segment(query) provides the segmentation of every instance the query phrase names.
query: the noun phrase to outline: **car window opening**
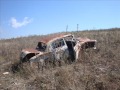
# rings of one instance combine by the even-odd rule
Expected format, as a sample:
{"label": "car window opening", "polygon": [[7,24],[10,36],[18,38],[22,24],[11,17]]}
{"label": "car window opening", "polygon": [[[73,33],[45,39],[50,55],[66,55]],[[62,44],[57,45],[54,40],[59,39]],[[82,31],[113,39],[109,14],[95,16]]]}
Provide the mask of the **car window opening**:
{"label": "car window opening", "polygon": [[57,40],[54,42],[52,44],[53,49],[64,46],[65,44],[63,39],[58,39],[60,40]]}
{"label": "car window opening", "polygon": [[42,42],[39,42],[36,48],[37,50],[41,51],[45,51],[46,49],[46,44]]}

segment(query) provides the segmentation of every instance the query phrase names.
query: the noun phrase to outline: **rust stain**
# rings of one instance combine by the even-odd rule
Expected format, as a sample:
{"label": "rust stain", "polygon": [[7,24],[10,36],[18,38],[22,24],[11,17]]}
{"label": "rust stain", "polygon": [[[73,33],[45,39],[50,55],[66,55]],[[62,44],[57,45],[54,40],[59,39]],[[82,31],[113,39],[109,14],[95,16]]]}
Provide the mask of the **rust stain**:
{"label": "rust stain", "polygon": [[30,52],[34,53],[38,53],[41,52],[35,49],[29,48],[25,49],[22,50]]}
{"label": "rust stain", "polygon": [[78,40],[82,42],[87,41],[91,40],[90,39],[86,38],[83,38],[79,37]]}
{"label": "rust stain", "polygon": [[96,42],[96,40],[92,40],[88,38],[83,38],[79,37],[78,40],[81,42]]}
{"label": "rust stain", "polygon": [[46,37],[42,37],[44,38],[40,39],[40,42],[47,43],[52,40],[56,38],[60,38],[65,36],[65,34],[58,34],[56,35],[55,33],[54,35],[50,35]]}

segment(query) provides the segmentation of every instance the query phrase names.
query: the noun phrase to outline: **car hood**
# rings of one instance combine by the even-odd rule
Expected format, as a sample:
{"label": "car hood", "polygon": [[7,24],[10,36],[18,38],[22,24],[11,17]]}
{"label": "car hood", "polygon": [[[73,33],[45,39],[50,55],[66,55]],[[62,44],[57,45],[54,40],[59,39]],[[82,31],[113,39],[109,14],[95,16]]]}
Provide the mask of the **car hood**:
{"label": "car hood", "polygon": [[21,53],[20,58],[22,59],[27,55],[32,53],[33,54],[41,54],[45,53],[35,49],[23,49]]}
{"label": "car hood", "polygon": [[83,38],[80,37],[76,39],[78,40],[81,47],[81,48],[85,48],[85,49],[89,48],[93,48],[96,49],[96,46],[97,40],[95,40],[87,38]]}

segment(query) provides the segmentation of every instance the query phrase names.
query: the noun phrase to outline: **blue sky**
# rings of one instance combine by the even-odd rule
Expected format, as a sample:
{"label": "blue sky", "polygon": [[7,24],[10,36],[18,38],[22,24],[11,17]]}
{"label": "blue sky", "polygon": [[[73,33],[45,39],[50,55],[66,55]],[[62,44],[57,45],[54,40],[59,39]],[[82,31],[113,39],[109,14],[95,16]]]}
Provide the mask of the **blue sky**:
{"label": "blue sky", "polygon": [[68,31],[76,31],[77,25],[78,23],[79,25],[79,30],[101,29],[118,27],[119,29],[120,25],[120,0],[74,0],[0,0],[0,38],[10,38],[23,36],[34,35],[40,35],[52,33],[65,31],[66,29],[67,24],[68,26]]}

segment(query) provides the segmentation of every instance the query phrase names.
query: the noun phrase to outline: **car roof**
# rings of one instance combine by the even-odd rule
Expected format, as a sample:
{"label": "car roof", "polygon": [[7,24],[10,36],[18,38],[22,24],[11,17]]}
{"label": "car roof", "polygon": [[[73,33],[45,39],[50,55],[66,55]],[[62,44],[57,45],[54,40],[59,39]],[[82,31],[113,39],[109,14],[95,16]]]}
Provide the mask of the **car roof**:
{"label": "car roof", "polygon": [[42,42],[46,44],[49,42],[56,40],[60,38],[64,38],[65,37],[73,35],[71,34],[53,34],[55,35],[50,35],[39,40],[41,41],[38,42]]}

